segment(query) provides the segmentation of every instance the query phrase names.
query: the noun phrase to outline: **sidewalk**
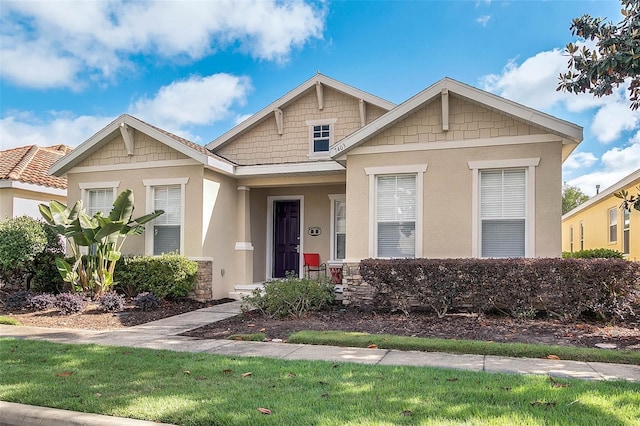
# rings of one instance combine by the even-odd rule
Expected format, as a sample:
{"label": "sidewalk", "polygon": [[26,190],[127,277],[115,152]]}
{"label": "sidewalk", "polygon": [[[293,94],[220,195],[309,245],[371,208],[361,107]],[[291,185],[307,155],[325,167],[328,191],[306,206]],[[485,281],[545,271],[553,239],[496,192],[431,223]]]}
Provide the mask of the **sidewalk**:
{"label": "sidewalk", "polygon": [[[257,356],[291,360],[322,360],[334,362],[350,362],[375,365],[404,365],[409,366],[446,368],[493,373],[538,374],[557,377],[596,380],[618,380],[640,382],[640,367],[633,365],[558,360],[518,358],[478,355],[465,355],[380,349],[353,348],[265,342],[249,342],[226,340],[204,340],[178,335],[187,331],[240,314],[240,302],[231,302],[129,328],[110,331],[100,331],[69,329],[56,329],[20,326],[0,326],[0,337],[40,340],[62,343],[98,344],[108,346],[125,346],[186,352],[196,352],[236,356]],[[1,404],[3,414],[0,425],[27,424],[44,424],[40,422],[26,422],[27,417],[21,416],[22,422],[4,423],[11,409]],[[63,423],[72,425],[110,424],[97,422],[71,423],[68,415]],[[12,404],[30,412],[42,408]]]}

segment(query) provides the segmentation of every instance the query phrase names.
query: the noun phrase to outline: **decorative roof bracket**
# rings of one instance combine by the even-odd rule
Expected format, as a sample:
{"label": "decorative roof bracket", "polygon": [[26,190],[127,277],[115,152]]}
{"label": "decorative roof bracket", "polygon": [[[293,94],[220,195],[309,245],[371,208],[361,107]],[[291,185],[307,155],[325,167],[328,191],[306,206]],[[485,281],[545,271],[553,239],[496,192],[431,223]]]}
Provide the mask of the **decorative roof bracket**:
{"label": "decorative roof bracket", "polygon": [[359,109],[360,115],[361,127],[364,127],[366,124],[366,104],[364,100],[360,98],[359,103]]}
{"label": "decorative roof bracket", "polygon": [[321,82],[320,81],[316,81],[315,86],[316,86],[316,90],[318,101],[318,108],[322,111],[324,106],[323,93],[323,86]]}
{"label": "decorative roof bracket", "polygon": [[278,108],[274,108],[274,113],[277,129],[279,135],[283,135],[283,125],[284,127],[283,118],[283,111]]}
{"label": "decorative roof bracket", "polygon": [[449,104],[448,89],[444,87],[441,92],[442,114],[442,131],[449,131]]}
{"label": "decorative roof bracket", "polygon": [[119,129],[125,145],[127,153],[127,155],[132,156],[134,155],[134,129],[130,127],[123,122],[119,125]]}

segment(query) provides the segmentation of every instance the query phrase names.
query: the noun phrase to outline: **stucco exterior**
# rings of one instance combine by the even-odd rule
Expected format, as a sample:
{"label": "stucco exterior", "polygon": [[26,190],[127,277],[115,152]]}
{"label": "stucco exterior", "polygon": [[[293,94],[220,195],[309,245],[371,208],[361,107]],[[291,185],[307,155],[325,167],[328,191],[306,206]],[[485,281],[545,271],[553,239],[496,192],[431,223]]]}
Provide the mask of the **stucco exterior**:
{"label": "stucco exterior", "polygon": [[[375,178],[395,174],[417,176],[415,257],[479,257],[479,177],[483,170],[522,170],[526,178],[526,257],[560,257],[561,163],[583,137],[581,128],[446,78],[398,106],[329,78],[318,74],[204,147],[200,146],[127,115],[120,116],[51,169],[55,175],[68,175],[70,202],[81,199],[91,185],[110,185],[118,190],[133,189],[138,213],[150,212],[149,187],[171,183],[182,185],[183,215],[181,253],[193,258],[212,260],[212,297],[224,297],[238,290],[284,274],[280,263],[303,275],[303,253],[319,253],[321,260],[356,264],[361,259],[376,256]],[[331,127],[329,151],[313,152],[312,128],[321,124]],[[150,253],[154,236],[148,235],[127,240],[124,251],[128,253]]]}
{"label": "stucco exterior", "polygon": [[[640,261],[640,212],[632,208],[628,214],[628,253],[625,253],[624,212],[620,207],[622,201],[613,194],[626,189],[630,194],[637,194],[640,190],[640,169],[639,169],[598,194],[566,214],[562,218],[562,250],[566,252],[573,252],[583,249],[605,248],[615,250],[625,254],[625,258],[634,261]],[[611,229],[611,213],[615,218],[615,229]]]}

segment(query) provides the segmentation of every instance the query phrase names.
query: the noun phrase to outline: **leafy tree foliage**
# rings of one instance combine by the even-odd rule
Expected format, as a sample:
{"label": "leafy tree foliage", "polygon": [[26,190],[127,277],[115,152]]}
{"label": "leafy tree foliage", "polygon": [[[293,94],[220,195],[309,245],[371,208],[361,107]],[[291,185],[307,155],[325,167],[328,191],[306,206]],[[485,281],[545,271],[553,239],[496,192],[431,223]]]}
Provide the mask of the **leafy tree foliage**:
{"label": "leafy tree foliage", "polygon": [[630,210],[633,208],[636,210],[640,211],[640,187],[638,187],[637,190],[638,191],[637,195],[634,195],[625,190],[623,190],[614,194],[617,197],[623,200],[622,204],[621,204],[620,208],[626,210]]}
{"label": "leafy tree foliage", "polygon": [[560,80],[557,90],[565,90],[570,93],[583,93],[588,92],[598,97],[612,94],[613,90],[623,84],[626,80],[630,80],[629,95],[632,110],[636,110],[640,105],[640,2],[636,0],[621,0],[623,20],[617,24],[610,22],[605,22],[604,18],[590,16],[586,14],[573,20],[570,28],[573,35],[596,42],[596,48],[580,47],[572,43],[567,44],[566,51],[570,57],[568,64],[568,71],[559,75]]}
{"label": "leafy tree foliage", "polygon": [[562,191],[562,213],[563,215],[572,210],[576,207],[585,202],[591,197],[585,194],[577,187],[564,184]]}

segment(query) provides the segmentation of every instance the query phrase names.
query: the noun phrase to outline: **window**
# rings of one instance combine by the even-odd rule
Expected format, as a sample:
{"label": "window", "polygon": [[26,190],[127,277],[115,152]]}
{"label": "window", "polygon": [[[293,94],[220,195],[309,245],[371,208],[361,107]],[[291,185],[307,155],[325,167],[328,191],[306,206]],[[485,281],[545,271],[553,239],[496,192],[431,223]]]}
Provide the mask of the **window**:
{"label": "window", "polygon": [[481,229],[481,257],[524,257],[526,253],[526,173],[524,169],[507,169],[505,170],[484,170],[480,172],[480,207]]}
{"label": "window", "polygon": [[155,255],[160,255],[164,253],[184,253],[184,222],[185,188],[188,178],[181,178],[177,179],[160,179],[142,180],[147,190],[147,211],[164,210],[164,214],[155,219],[145,230],[146,252]]}
{"label": "window", "polygon": [[624,209],[623,212],[623,254],[630,254],[630,209]]}
{"label": "window", "polygon": [[569,232],[570,230],[570,252],[573,252],[574,250],[574,231],[573,226],[571,226]]}
{"label": "window", "polygon": [[377,241],[377,257],[415,257],[416,209],[416,174],[396,175],[376,176],[376,219]]}
{"label": "window", "polygon": [[331,215],[332,219],[331,226],[331,260],[344,260],[346,253],[346,202],[345,195],[341,194],[342,195],[329,195],[331,202]]}
{"label": "window", "polygon": [[313,126],[313,153],[327,152],[329,151],[330,131],[330,124],[320,125]]}
{"label": "window", "polygon": [[117,182],[102,182],[80,183],[79,187],[81,190],[81,197],[88,215],[92,216],[100,210],[104,216],[108,216],[112,208],[120,182],[116,181]]}
{"label": "window", "polygon": [[617,242],[617,208],[613,208],[608,210],[609,225],[609,243],[613,243]]}
{"label": "window", "polygon": [[584,224],[581,220],[580,225],[580,250],[584,250]]}
{"label": "window", "polygon": [[102,188],[100,189],[92,189],[86,190],[86,205],[87,215],[92,216],[98,212],[102,212],[104,216],[108,216],[112,208],[114,200],[113,188]]}
{"label": "window", "polygon": [[312,120],[305,122],[309,127],[310,141],[309,156],[319,158],[329,158],[329,151],[334,139],[334,126],[337,120],[338,119],[326,119],[324,120]]}

